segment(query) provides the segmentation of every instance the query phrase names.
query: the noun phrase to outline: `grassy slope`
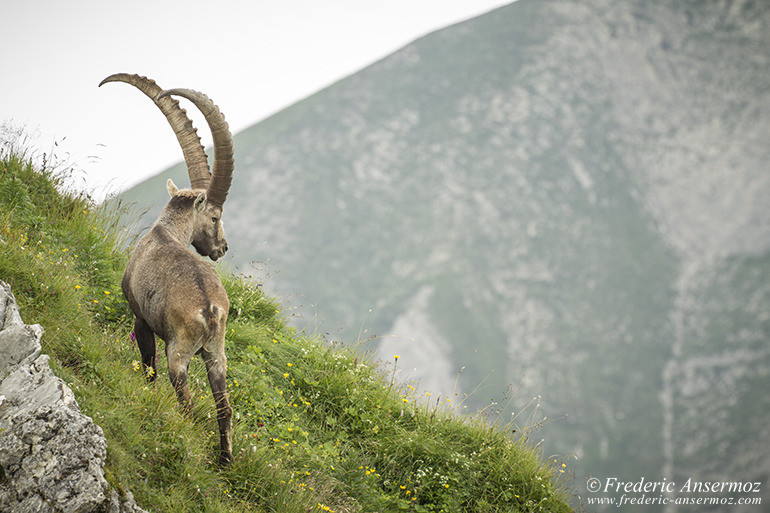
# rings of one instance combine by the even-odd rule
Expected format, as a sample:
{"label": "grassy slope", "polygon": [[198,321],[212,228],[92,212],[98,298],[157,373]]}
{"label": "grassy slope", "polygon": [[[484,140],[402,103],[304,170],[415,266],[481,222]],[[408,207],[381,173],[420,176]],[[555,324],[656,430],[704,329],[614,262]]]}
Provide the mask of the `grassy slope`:
{"label": "grassy slope", "polygon": [[83,411],[103,428],[108,441],[107,477],[118,490],[131,489],[140,505],[149,511],[338,511],[569,511],[561,478],[567,474],[562,463],[544,463],[522,438],[516,440],[478,417],[451,418],[433,398],[416,397],[407,384],[393,383],[385,370],[351,348],[332,347],[287,327],[275,302],[246,280],[221,272],[231,303],[227,342],[229,366],[228,385],[235,414],[233,467],[223,471],[214,464],[217,440],[212,401],[202,364],[196,359],[191,367],[191,387],[197,403],[191,419],[180,415],[161,358],[160,379],[150,386],[138,370],[138,351],[129,339],[132,321],[118,286],[127,255],[118,249],[126,243],[116,221],[119,213],[102,211],[81,194],[61,191],[62,176],[49,169],[37,170],[24,157],[5,149],[0,156],[0,279],[10,283],[26,323],[39,323],[47,330],[42,342],[56,372],[72,387]]}

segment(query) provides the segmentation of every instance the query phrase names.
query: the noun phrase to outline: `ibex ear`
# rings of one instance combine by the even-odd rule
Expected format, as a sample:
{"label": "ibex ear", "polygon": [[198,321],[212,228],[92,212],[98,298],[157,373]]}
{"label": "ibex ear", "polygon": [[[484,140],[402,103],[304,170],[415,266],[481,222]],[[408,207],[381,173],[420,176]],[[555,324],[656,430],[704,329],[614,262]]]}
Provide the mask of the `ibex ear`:
{"label": "ibex ear", "polygon": [[207,196],[205,192],[203,192],[198,195],[194,203],[194,206],[197,211],[200,212],[205,208],[207,201]]}
{"label": "ibex ear", "polygon": [[171,179],[168,179],[166,186],[169,194],[172,198],[179,190],[176,186]]}

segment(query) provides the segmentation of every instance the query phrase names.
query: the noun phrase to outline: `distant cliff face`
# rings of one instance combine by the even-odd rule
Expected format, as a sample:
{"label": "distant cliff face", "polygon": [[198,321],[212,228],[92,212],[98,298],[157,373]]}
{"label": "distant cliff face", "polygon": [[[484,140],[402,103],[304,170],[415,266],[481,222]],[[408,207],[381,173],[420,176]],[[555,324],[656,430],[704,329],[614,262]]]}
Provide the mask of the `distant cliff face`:
{"label": "distant cliff face", "polygon": [[[253,272],[253,262],[269,262],[257,275],[301,313],[300,326],[319,327],[332,337],[352,340],[378,333],[379,354],[391,361],[393,353],[421,386],[462,398],[486,378],[485,385],[463,403],[473,409],[504,399],[508,384],[523,381],[510,407],[517,412],[536,396],[542,397],[535,421],[547,415],[551,421],[531,436],[545,439],[545,452],[578,455],[577,473],[675,479],[749,479],[770,475],[770,411],[766,391],[770,385],[770,111],[770,4],[746,1],[522,1],[422,38],[391,56],[236,136],[236,173],[225,215],[234,263],[244,272]],[[145,200],[150,186],[162,204],[162,179],[185,177],[179,166],[127,194]]]}
{"label": "distant cliff face", "polygon": [[70,388],[50,370],[48,356],[41,353],[40,339],[44,330],[39,326],[28,326],[23,323],[9,286],[0,281],[0,471],[0,512],[89,512],[140,513],[145,511],[136,505],[130,491],[122,498],[107,484],[103,468],[106,458],[106,442],[101,428],[81,412]]}

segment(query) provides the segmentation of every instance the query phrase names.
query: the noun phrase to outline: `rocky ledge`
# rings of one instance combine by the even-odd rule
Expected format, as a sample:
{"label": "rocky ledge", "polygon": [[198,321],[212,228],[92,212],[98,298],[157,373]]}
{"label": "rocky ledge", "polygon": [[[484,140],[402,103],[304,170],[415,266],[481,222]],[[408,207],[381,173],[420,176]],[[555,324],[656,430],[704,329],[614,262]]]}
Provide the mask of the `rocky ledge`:
{"label": "rocky ledge", "polygon": [[103,468],[106,457],[106,441],[101,428],[81,412],[71,389],[50,370],[48,356],[41,353],[42,327],[24,325],[9,285],[0,280],[0,512],[96,512],[125,513],[144,512],[136,504],[130,492],[121,497],[106,481]]}

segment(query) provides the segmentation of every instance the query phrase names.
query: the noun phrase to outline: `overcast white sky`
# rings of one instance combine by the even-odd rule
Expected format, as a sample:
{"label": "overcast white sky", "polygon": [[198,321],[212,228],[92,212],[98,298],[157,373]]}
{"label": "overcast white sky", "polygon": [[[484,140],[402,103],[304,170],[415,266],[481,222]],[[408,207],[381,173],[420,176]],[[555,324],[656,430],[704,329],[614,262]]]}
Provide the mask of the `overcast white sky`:
{"label": "overcast white sky", "polygon": [[[97,85],[104,77],[117,72],[139,73],[154,79],[164,88],[185,87],[204,91],[219,105],[235,133],[389,54],[425,34],[509,3],[512,0],[256,0],[186,1],[140,0],[114,2],[103,0],[19,0],[0,3],[0,56],[0,122],[11,120],[15,126],[25,126],[39,152],[53,152],[82,170],[78,175],[79,186],[94,192],[96,197],[128,187],[182,159],[181,152],[169,126],[151,102],[137,90],[125,84]],[[207,147],[211,142],[204,122],[197,118],[196,125]]]}

